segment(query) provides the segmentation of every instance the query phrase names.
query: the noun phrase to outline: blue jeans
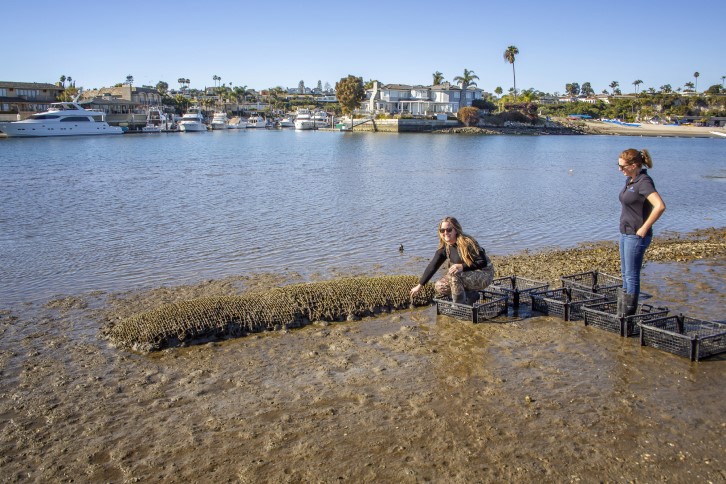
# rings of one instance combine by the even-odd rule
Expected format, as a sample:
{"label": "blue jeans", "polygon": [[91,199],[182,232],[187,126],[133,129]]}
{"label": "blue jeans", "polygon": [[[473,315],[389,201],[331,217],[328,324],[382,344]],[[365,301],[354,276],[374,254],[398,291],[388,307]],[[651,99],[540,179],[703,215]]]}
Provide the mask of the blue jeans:
{"label": "blue jeans", "polygon": [[652,236],[646,236],[644,239],[636,235],[631,235],[621,234],[620,241],[620,250],[621,272],[623,280],[623,288],[627,294],[639,294],[640,290],[640,273],[645,252],[651,242]]}

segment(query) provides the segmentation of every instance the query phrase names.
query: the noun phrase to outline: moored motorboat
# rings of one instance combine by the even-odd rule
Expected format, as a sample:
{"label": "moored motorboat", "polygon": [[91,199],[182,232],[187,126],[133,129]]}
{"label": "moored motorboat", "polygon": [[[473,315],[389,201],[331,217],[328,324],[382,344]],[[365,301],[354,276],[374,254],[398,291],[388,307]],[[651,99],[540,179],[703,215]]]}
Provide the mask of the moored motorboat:
{"label": "moored motorboat", "polygon": [[310,110],[305,108],[298,109],[295,117],[294,126],[296,130],[310,130],[315,128]]}
{"label": "moored motorboat", "polygon": [[267,128],[267,122],[265,118],[258,114],[250,116],[247,120],[247,128]]}
{"label": "moored motorboat", "polygon": [[151,106],[153,107],[149,107],[147,114],[147,124],[142,128],[142,132],[149,133],[159,133],[166,128],[167,120],[166,116],[163,112],[159,107]]}
{"label": "moored motorboat", "polygon": [[227,129],[228,120],[226,112],[215,112],[211,122],[211,126],[213,130],[223,130]]}
{"label": "moored motorboat", "polygon": [[58,136],[123,134],[123,128],[116,126],[111,126],[106,122],[104,113],[99,111],[83,109],[75,100],[70,102],[64,102],[52,103],[47,111],[35,114],[26,119],[17,121],[0,123],[0,131],[8,137],[39,137]]}
{"label": "moored motorboat", "polygon": [[330,120],[326,112],[317,110],[313,112],[306,108],[298,109],[294,123],[295,129],[300,130],[312,130],[322,128],[326,128],[330,126]]}
{"label": "moored motorboat", "polygon": [[233,117],[228,123],[227,127],[230,129],[245,129],[247,126],[247,122],[244,118],[238,117]]}
{"label": "moored motorboat", "polygon": [[294,117],[290,115],[282,118],[278,123],[280,128],[294,127]]}
{"label": "moored motorboat", "polygon": [[202,132],[207,130],[206,126],[203,122],[204,118],[201,109],[197,106],[191,106],[188,110],[182,117],[178,125],[180,131],[187,132]]}

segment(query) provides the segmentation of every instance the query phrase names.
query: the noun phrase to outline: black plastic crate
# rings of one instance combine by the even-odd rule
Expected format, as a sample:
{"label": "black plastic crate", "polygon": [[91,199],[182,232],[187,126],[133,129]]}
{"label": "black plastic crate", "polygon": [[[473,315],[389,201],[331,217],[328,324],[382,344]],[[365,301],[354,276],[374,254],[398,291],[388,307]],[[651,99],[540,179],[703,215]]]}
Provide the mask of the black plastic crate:
{"label": "black plastic crate", "polygon": [[503,314],[507,314],[508,302],[508,295],[495,292],[485,291],[479,291],[479,300],[473,305],[475,310],[474,322],[481,323]]}
{"label": "black plastic crate", "polygon": [[557,316],[567,321],[583,319],[582,309],[585,305],[598,303],[606,301],[606,296],[590,292],[572,288],[563,287],[558,289],[543,291],[535,291],[530,294],[532,301],[532,309],[546,315]]}
{"label": "black plastic crate", "polygon": [[437,308],[437,313],[458,319],[475,323],[482,322],[507,312],[507,295],[484,290],[478,292],[479,298],[473,305],[454,303],[450,297],[434,298]]}
{"label": "black plastic crate", "polygon": [[617,296],[617,289],[623,287],[623,281],[621,277],[614,276],[595,270],[560,277],[563,287],[566,287],[604,295],[609,299],[615,300]]}
{"label": "black plastic crate", "polygon": [[487,290],[504,293],[509,297],[509,301],[513,308],[517,309],[521,303],[531,305],[531,298],[530,293],[538,291],[546,291],[550,285],[546,282],[533,280],[513,275],[494,279],[494,280]]}
{"label": "black plastic crate", "polygon": [[616,333],[623,337],[626,337],[638,335],[640,328],[638,324],[645,321],[664,317],[668,315],[668,308],[664,307],[657,308],[647,304],[638,304],[635,315],[620,317],[617,314],[617,302],[613,301],[609,301],[585,306],[583,310],[584,324],[592,326],[608,331]]}
{"label": "black plastic crate", "polygon": [[711,321],[706,321],[688,317],[681,315],[648,320],[639,323],[640,327],[640,345],[649,346],[684,357],[694,361],[721,353],[726,352],[726,323]]}

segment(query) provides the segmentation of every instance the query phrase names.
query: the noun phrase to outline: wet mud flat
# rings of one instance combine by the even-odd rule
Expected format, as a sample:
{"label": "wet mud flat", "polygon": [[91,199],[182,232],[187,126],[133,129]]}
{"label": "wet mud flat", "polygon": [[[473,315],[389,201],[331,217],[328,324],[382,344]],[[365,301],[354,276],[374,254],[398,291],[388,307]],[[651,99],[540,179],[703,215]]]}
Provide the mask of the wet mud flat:
{"label": "wet mud flat", "polygon": [[[152,308],[175,299],[277,286],[299,278],[294,276],[248,276],[176,288],[161,288],[143,293],[78,295],[60,298],[44,305],[7,309],[0,314],[0,472],[5,482],[129,481],[348,482],[609,481],[722,482],[726,479],[726,355],[694,362],[582,324],[548,317],[509,318],[500,322],[475,325],[436,315],[435,307],[406,310],[357,321],[315,325],[143,355],[112,348],[98,336],[104,321]],[[671,258],[647,263],[643,289],[653,295],[652,301],[700,318],[724,320],[726,256],[703,245],[717,246],[721,232],[674,238],[688,243],[689,258],[672,248]],[[508,275],[510,261],[522,275],[537,264],[539,252],[499,260],[498,275]],[[609,247],[583,247],[575,259],[589,265]],[[551,251],[548,262],[572,260],[574,251]],[[547,273],[532,269],[529,275],[547,278]]]}

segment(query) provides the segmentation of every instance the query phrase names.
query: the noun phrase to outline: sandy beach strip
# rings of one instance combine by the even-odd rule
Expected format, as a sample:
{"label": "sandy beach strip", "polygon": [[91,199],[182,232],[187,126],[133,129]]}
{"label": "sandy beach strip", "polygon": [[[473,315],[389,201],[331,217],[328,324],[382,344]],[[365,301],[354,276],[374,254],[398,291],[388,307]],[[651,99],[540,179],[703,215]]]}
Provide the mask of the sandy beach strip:
{"label": "sandy beach strip", "polygon": [[626,136],[644,136],[667,137],[704,137],[717,138],[726,137],[726,130],[722,127],[710,127],[663,125],[659,125],[643,123],[638,126],[629,126],[599,121],[585,121],[586,131],[590,134],[617,135]]}

